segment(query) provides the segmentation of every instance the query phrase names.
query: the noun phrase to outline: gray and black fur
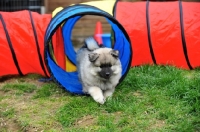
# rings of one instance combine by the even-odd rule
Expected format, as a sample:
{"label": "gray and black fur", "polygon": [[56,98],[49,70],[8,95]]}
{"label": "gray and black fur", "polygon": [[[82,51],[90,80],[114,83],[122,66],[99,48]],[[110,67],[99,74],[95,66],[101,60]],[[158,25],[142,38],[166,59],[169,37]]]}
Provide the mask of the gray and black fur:
{"label": "gray and black fur", "polygon": [[77,53],[77,57],[76,59],[77,63],[77,67],[79,76],[79,80],[81,81],[83,88],[83,92],[84,92],[91,95],[96,102],[103,104],[105,101],[107,97],[112,96],[113,93],[117,84],[118,84],[119,80],[121,77],[122,68],[121,67],[121,63],[119,59],[119,51],[111,49],[111,48],[102,47],[100,48],[94,39],[90,37],[90,38],[85,39],[86,47],[81,48]]}

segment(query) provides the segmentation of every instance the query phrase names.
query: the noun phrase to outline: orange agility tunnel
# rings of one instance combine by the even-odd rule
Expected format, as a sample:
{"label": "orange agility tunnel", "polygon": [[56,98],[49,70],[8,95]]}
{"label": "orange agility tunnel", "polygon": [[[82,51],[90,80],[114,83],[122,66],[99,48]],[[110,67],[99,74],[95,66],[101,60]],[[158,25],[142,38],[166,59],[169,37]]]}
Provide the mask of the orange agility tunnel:
{"label": "orange agility tunnel", "polygon": [[172,65],[179,68],[190,69],[196,68],[200,66],[200,2],[187,2],[177,1],[157,2],[148,1],[136,2],[124,2],[109,0],[105,1],[94,1],[70,6],[62,9],[53,17],[53,15],[49,14],[42,15],[28,11],[21,11],[9,13],[7,12],[0,12],[0,76],[9,75],[24,75],[30,73],[36,73],[44,76],[51,77],[68,90],[73,93],[82,93],[82,88],[80,82],[78,83],[75,58],[76,56],[71,39],[71,34],[75,24],[79,19],[85,15],[96,15],[105,17],[108,22],[111,26],[114,34],[112,37],[115,41],[111,48],[116,49],[120,51],[120,59],[122,63],[123,73],[121,80],[125,77],[130,67],[146,64]]}
{"label": "orange agility tunnel", "polygon": [[[41,15],[37,13],[28,11],[19,11],[17,12],[0,12],[0,51],[1,49],[0,58],[1,62],[0,63],[0,76],[9,75],[25,75],[31,73],[41,74],[41,75],[45,76],[49,76],[49,73],[44,62],[44,35],[47,27],[49,23],[52,18],[50,14]],[[56,43],[57,45],[59,41],[58,37],[59,31],[58,29],[56,36],[55,34],[53,39],[54,43],[54,47],[57,51],[61,51],[62,50],[57,50],[58,49]],[[58,46],[62,48],[62,45]],[[63,58],[65,57],[61,57],[59,58]]]}
{"label": "orange agility tunnel", "polygon": [[157,2],[151,2],[147,1],[145,2],[133,2],[135,3],[127,2],[117,2],[115,10],[115,18],[123,25],[127,32],[131,40],[133,53],[132,66],[136,66],[144,64],[152,64],[171,65],[186,69],[192,69],[200,66],[200,2],[183,2],[179,1]]}

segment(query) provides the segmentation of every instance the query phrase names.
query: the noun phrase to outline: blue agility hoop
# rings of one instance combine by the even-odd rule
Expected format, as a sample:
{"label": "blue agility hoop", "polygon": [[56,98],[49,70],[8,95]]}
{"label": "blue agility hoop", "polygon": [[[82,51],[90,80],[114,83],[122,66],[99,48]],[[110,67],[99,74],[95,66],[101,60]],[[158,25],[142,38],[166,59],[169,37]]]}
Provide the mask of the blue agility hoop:
{"label": "blue agility hoop", "polygon": [[128,71],[130,68],[132,57],[132,52],[130,40],[127,33],[126,32],[119,22],[112,16],[106,12],[97,8],[93,6],[79,4],[77,5],[71,6],[64,9],[59,12],[50,22],[47,28],[45,36],[45,62],[47,66],[52,78],[59,84],[67,90],[72,93],[79,94],[84,94],[82,90],[82,86],[78,79],[78,73],[76,72],[68,72],[59,67],[53,59],[53,57],[51,56],[49,48],[51,41],[53,35],[60,25],[64,23],[62,31],[64,42],[65,51],[65,55],[69,58],[70,61],[76,65],[76,53],[74,50],[71,40],[71,36],[72,30],[75,24],[82,16],[87,15],[96,15],[100,16],[105,17],[111,26],[114,32],[115,36],[115,43],[113,49],[119,50],[120,54],[120,60],[122,64],[122,76],[120,80],[120,83],[126,75]]}

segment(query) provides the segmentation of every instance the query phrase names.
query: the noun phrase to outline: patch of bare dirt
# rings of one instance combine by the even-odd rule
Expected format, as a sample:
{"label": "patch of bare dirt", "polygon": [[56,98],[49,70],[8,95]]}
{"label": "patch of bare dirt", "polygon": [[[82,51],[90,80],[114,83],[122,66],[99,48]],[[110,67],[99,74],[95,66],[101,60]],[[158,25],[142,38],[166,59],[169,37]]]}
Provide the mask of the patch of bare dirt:
{"label": "patch of bare dirt", "polygon": [[150,130],[151,129],[161,128],[165,126],[165,121],[161,120],[156,120],[155,123],[150,126]]}
{"label": "patch of bare dirt", "polygon": [[5,93],[4,92],[0,90],[0,97],[3,97]]}
{"label": "patch of bare dirt", "polygon": [[85,116],[79,119],[74,123],[75,127],[85,127],[93,125],[96,123],[96,119],[90,115],[86,115],[88,116]]}
{"label": "patch of bare dirt", "polygon": [[17,130],[20,130],[20,126],[19,125],[15,119],[14,120],[8,119],[0,118],[0,128],[7,131],[13,132]]}

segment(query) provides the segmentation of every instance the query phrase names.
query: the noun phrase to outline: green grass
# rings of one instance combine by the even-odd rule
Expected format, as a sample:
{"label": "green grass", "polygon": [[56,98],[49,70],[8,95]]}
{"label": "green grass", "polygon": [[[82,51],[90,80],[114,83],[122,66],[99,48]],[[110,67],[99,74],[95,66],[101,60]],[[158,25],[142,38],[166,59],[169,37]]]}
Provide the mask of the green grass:
{"label": "green grass", "polygon": [[7,111],[1,111],[1,114],[0,114],[2,117],[6,117],[11,118],[13,117],[15,113],[14,108],[10,108],[10,109],[5,110]]}
{"label": "green grass", "polygon": [[32,93],[36,88],[36,86],[32,84],[24,83],[17,83],[11,84],[13,83],[9,84],[11,83],[4,85],[1,90],[4,90],[2,91],[6,92],[10,91],[15,90],[17,94],[28,93]]}
{"label": "green grass", "polygon": [[42,85],[40,89],[37,89],[36,93],[33,98],[35,99],[38,98],[47,98],[54,94],[58,92],[57,88],[58,90],[58,86],[54,83],[47,83],[43,85],[43,87]]}
{"label": "green grass", "polygon": [[[14,83],[6,83],[0,87],[0,100],[0,119],[4,119],[0,123],[4,121],[13,123],[16,131],[50,131],[54,132],[65,131],[79,132],[86,131],[108,132],[112,131],[119,132],[139,132],[143,131],[150,132],[154,132],[159,131],[163,132],[167,131],[194,132],[200,131],[200,69],[196,69],[190,71],[168,66],[150,66],[146,65],[138,67],[131,68],[126,78],[118,85],[112,98],[106,101],[104,105],[97,104],[90,96],[83,96],[73,95],[67,92],[54,83],[38,83],[37,76],[23,78],[19,78],[23,81],[18,81]],[[7,125],[1,130],[8,131],[14,130]],[[21,91],[21,96],[12,96],[17,91]],[[30,83],[30,79],[35,80],[36,81]]]}

